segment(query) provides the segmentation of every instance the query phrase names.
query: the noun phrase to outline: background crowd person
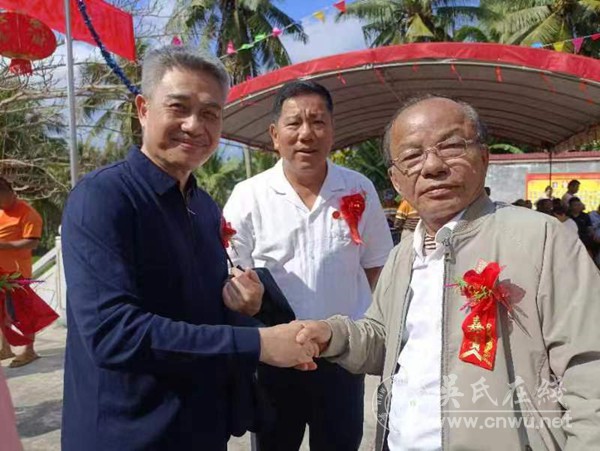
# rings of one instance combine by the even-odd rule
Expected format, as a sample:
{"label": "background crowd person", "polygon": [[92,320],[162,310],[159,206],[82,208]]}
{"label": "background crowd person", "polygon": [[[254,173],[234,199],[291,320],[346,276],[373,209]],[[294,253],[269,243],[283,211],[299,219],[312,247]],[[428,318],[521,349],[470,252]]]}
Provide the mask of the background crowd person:
{"label": "background crowd person", "polygon": [[553,214],[564,226],[574,234],[578,234],[578,228],[576,223],[567,215],[567,210],[561,202],[557,205],[553,205]]}
{"label": "background crowd person", "polygon": [[420,219],[418,211],[405,199],[403,199],[398,207],[395,218],[394,227],[400,232],[400,240],[412,234],[414,231]]}
{"label": "background crowd person", "polygon": [[[0,269],[11,273],[18,272],[24,278],[31,279],[33,266],[32,257],[32,251],[38,246],[42,233],[43,221],[38,212],[27,202],[18,198],[11,185],[5,178],[0,177]],[[26,365],[40,358],[34,349],[33,336],[27,336],[33,343],[26,345],[22,354],[15,357],[6,338],[0,333],[1,342],[0,351],[0,360],[14,357],[9,366],[13,368]]]}
{"label": "background crowd person", "polygon": [[549,198],[540,198],[536,203],[536,211],[546,214],[551,215],[553,215],[553,203],[551,199]]}
{"label": "background crowd person", "polygon": [[570,181],[569,182],[567,186],[567,192],[562,196],[561,200],[566,208],[569,209],[570,205],[569,204],[570,199],[579,191],[580,184],[579,180],[574,179]]}
{"label": "background crowd person", "polygon": [[578,230],[578,235],[586,248],[593,256],[593,251],[592,224],[589,215],[583,211],[586,208],[582,201],[576,196],[572,196],[569,200],[568,216],[576,223]]}

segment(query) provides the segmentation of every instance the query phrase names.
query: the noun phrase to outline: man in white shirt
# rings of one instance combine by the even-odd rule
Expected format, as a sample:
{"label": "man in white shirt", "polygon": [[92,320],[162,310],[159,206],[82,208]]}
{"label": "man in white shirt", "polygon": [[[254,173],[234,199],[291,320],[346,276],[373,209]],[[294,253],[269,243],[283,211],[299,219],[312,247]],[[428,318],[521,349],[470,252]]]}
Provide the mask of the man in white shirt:
{"label": "man in white shirt", "polygon": [[562,196],[561,200],[564,206],[568,209],[569,207],[569,203],[570,199],[576,195],[579,190],[580,184],[579,180],[573,179],[568,183],[567,188],[567,192]]}
{"label": "man in white shirt", "polygon": [[[245,267],[267,267],[288,299],[298,319],[324,319],[334,314],[343,314],[355,319],[361,318],[371,302],[371,293],[392,246],[391,234],[373,184],[361,174],[332,164],[328,159],[333,142],[333,107],[330,93],[322,86],[309,81],[296,81],[282,87],[275,101],[270,132],[275,149],[282,159],[272,168],[237,185],[224,209],[224,216],[238,233],[231,240],[230,255],[235,264]],[[307,423],[310,428],[310,450],[358,450],[362,438],[364,377],[351,374],[335,364],[321,360],[316,371],[308,373],[264,367],[259,369],[259,377],[275,408],[276,419],[272,428],[259,435],[260,451],[299,449]]]}

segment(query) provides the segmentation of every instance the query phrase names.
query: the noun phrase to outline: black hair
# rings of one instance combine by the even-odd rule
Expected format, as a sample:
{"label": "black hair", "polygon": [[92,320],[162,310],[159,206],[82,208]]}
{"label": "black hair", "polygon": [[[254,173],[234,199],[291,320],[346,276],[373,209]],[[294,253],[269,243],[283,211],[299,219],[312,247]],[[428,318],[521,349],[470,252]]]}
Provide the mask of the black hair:
{"label": "black hair", "polygon": [[315,82],[306,80],[297,80],[288,83],[281,87],[275,98],[272,111],[272,116],[273,122],[277,122],[280,116],[283,104],[288,99],[302,95],[313,94],[320,96],[325,101],[326,107],[330,114],[333,114],[333,101],[330,92],[323,86]]}

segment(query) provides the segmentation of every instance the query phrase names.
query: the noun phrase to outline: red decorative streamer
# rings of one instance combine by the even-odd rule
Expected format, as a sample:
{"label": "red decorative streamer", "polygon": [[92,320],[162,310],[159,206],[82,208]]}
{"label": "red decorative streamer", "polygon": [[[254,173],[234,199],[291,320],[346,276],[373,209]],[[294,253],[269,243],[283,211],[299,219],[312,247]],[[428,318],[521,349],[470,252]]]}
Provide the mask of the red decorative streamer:
{"label": "red decorative streamer", "polygon": [[508,294],[498,282],[498,278],[502,269],[497,262],[490,262],[480,273],[473,270],[467,271],[459,282],[452,286],[458,286],[462,295],[468,299],[462,309],[470,309],[462,325],[463,337],[459,354],[460,360],[493,371],[497,347],[497,332],[496,328],[498,304],[502,305],[510,311],[510,306],[508,302]]}
{"label": "red decorative streamer", "polygon": [[343,196],[340,201],[340,209],[341,215],[345,220],[349,226],[352,240],[355,244],[364,244],[360,236],[358,229],[358,225],[366,206],[365,198],[360,192],[352,195]]}
{"label": "red decorative streamer", "polygon": [[495,70],[495,71],[497,82],[501,83],[503,82],[503,78],[501,69],[498,65]]}

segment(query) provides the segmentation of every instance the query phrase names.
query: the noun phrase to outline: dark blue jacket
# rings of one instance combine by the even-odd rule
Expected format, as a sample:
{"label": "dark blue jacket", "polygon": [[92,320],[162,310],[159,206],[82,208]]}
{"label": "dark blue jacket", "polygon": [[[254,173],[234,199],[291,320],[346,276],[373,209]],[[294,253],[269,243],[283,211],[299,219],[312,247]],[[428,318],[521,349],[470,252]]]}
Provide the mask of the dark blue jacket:
{"label": "dark blue jacket", "polygon": [[244,323],[240,316],[229,313],[223,305],[221,291],[227,273],[226,256],[220,241],[220,210],[208,194],[196,187],[195,180],[191,176],[185,200],[174,179],[161,170],[137,149],[133,149],[125,160],[98,170],[84,177],[70,195],[63,215],[62,241],[67,288],[67,312],[68,326],[65,374],[62,444],[64,451],[137,450],[223,450],[231,433],[241,434],[251,409],[252,395],[246,392],[246,384],[255,370],[260,352],[258,329],[231,325]]}

